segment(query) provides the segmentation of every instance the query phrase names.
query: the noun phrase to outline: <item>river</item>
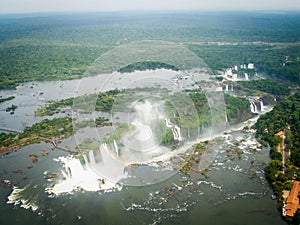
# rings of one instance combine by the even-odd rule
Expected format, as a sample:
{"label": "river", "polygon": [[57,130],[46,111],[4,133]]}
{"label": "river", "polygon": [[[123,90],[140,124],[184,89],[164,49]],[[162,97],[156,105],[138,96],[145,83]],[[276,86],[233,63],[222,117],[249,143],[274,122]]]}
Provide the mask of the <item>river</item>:
{"label": "river", "polygon": [[[68,154],[59,150],[52,150],[52,145],[43,143],[30,145],[0,158],[0,177],[7,181],[0,186],[0,224],[20,225],[24,224],[68,224],[173,224],[195,224],[208,225],[215,224],[230,225],[234,224],[245,225],[285,224],[276,208],[276,202],[271,199],[272,191],[264,177],[263,168],[269,161],[269,149],[261,147],[255,139],[253,130],[242,130],[243,126],[255,122],[250,120],[247,122],[231,128],[212,141],[213,148],[217,153],[214,160],[205,173],[207,177],[200,173],[191,173],[190,177],[178,173],[166,180],[155,184],[142,187],[126,186],[108,191],[104,190],[95,191],[75,190],[70,193],[54,195],[46,191],[63,179],[63,163],[58,158],[67,158]],[[20,130],[44,118],[35,117],[33,112],[47,101],[76,96],[77,86],[85,87],[86,94],[95,89],[97,83],[103,81],[103,77],[88,77],[80,80],[66,81],[36,82],[26,83],[20,86],[15,90],[1,91],[0,95],[4,97],[14,95],[16,99],[0,104],[2,110],[14,103],[17,107],[15,114],[11,115],[4,111],[0,111],[0,127]],[[73,137],[63,140],[61,144],[75,147],[76,143]],[[36,163],[32,163],[29,154],[38,154],[40,160]],[[44,179],[49,174],[58,175],[52,179]],[[40,156],[43,150],[49,152],[49,156]],[[13,171],[18,169],[23,171],[17,173]],[[14,183],[14,189],[10,184]]]}

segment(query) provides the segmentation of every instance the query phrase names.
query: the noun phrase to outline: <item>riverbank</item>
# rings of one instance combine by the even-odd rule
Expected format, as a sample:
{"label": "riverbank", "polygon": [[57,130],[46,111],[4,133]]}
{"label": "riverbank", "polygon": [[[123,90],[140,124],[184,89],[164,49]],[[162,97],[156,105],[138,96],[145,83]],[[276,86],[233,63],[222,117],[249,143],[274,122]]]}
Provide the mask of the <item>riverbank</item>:
{"label": "riverbank", "polygon": [[30,127],[25,128],[23,132],[7,133],[0,133],[0,141],[1,139],[0,148],[0,152],[3,156],[3,154],[8,154],[9,152],[17,150],[24,146],[33,144],[43,142],[51,143],[54,148],[58,148],[62,150],[74,153],[74,151],[65,147],[58,146],[57,141],[67,138],[74,134],[73,124],[72,123],[72,119],[68,117],[63,117],[61,118],[55,118],[51,120],[47,119],[44,120],[39,123],[37,123]]}
{"label": "riverbank", "polygon": [[256,135],[259,141],[264,145],[270,145],[270,157],[272,160],[265,169],[266,177],[273,190],[277,200],[279,210],[283,215],[284,220],[289,224],[293,225],[296,224],[298,225],[300,221],[299,211],[294,210],[292,214],[287,214],[285,207],[287,204],[288,200],[284,199],[284,194],[291,190],[293,185],[294,180],[299,181],[300,179],[300,153],[299,149],[300,139],[300,125],[299,121],[300,103],[300,94],[297,93],[276,105],[272,111],[260,118],[254,127],[257,131]]}

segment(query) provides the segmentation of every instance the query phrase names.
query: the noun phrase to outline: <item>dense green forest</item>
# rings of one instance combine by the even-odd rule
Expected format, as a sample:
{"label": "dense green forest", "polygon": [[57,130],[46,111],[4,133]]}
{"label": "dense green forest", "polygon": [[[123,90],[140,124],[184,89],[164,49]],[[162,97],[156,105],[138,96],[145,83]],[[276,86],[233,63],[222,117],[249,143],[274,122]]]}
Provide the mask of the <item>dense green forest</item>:
{"label": "dense green forest", "polygon": [[237,82],[239,86],[251,90],[251,91],[256,90],[263,92],[272,94],[276,96],[280,96],[281,95],[285,96],[289,96],[291,92],[291,89],[287,86],[271,80],[269,79],[261,79],[261,80],[241,81]]}
{"label": "dense green forest", "polygon": [[300,64],[300,44],[290,44],[286,43],[280,44],[263,44],[254,43],[250,44],[246,44],[216,45],[189,45],[189,48],[202,58],[212,70],[216,73],[220,70],[242,64],[252,62],[255,66],[258,73],[262,73],[274,78],[276,78],[286,82],[288,81],[298,85],[300,84],[300,76],[299,72]]}
{"label": "dense green forest", "polygon": [[[278,198],[279,204],[282,208],[282,190],[290,190],[292,185],[291,182],[292,179],[300,180],[300,106],[300,94],[298,93],[291,96],[275,106],[272,111],[261,116],[254,127],[257,131],[256,134],[258,139],[262,144],[270,146],[270,156],[272,160],[265,169],[266,178],[270,182],[275,194]],[[299,224],[300,218],[296,216],[294,219],[287,218],[286,220],[291,224]],[[285,138],[283,141],[281,136],[274,135],[281,131],[284,131]],[[282,147],[283,151],[277,151]],[[285,161],[283,165],[283,157]],[[282,146],[282,140],[284,143]]]}
{"label": "dense green forest", "polygon": [[58,80],[73,79],[82,77],[88,65],[89,65],[100,55],[108,49],[100,47],[79,46],[75,45],[63,44],[54,45],[42,44],[38,45],[26,43],[21,43],[14,46],[10,46],[0,45],[0,89],[13,88],[20,83],[36,80]]}
{"label": "dense green forest", "polygon": [[[273,76],[299,84],[299,66],[300,14],[291,12],[286,14],[240,13],[235,12],[219,13],[214,12],[158,13],[148,13],[128,12],[126,13],[92,13],[86,14],[82,13],[74,14],[43,14],[15,16],[11,15],[1,15],[0,22],[0,89],[13,88],[23,82],[35,80],[48,80],[71,79],[82,77],[87,67],[103,53],[119,45],[142,40],[161,40],[184,44],[202,58],[214,71],[221,70],[238,63],[254,62],[258,71]],[[222,42],[220,45],[214,42]]]}
{"label": "dense green forest", "polygon": [[165,68],[163,69],[169,69],[177,71],[178,70],[175,66],[160,62],[153,61],[149,61],[147,62],[140,62],[133,64],[131,64],[125,67],[120,69],[118,72],[125,73],[132,72],[136,70],[139,71],[152,70]]}
{"label": "dense green forest", "polygon": [[239,97],[235,97],[225,94],[224,96],[226,107],[226,111],[228,122],[228,123],[232,125],[233,124],[240,123],[238,122],[244,121],[252,117],[253,116],[251,112],[250,111],[249,102],[247,99]]}

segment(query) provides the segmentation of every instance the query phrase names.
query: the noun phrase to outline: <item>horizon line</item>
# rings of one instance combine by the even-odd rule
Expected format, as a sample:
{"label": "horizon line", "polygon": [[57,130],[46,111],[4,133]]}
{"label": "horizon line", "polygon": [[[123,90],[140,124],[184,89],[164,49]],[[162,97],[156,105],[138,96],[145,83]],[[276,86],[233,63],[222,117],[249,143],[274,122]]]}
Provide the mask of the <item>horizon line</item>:
{"label": "horizon line", "polygon": [[300,9],[286,9],[282,10],[272,9],[126,9],[122,10],[71,10],[59,11],[55,10],[51,11],[42,11],[20,12],[0,12],[0,15],[20,15],[41,14],[69,14],[90,13],[122,13],[126,12],[131,13],[157,13],[178,12],[242,12],[247,13],[245,12],[270,13],[279,14],[292,12],[296,13],[300,13]]}

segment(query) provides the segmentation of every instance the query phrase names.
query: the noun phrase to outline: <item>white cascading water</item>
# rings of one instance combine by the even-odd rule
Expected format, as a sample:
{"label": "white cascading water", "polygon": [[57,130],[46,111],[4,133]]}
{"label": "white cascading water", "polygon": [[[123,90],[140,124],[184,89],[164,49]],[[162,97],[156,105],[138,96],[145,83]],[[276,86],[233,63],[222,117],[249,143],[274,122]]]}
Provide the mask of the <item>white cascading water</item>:
{"label": "white cascading water", "polygon": [[226,126],[229,124],[227,112],[225,115]]}
{"label": "white cascading water", "polygon": [[[59,161],[63,162],[65,166],[65,170],[61,171],[65,179],[62,180],[56,184],[52,187],[48,189],[49,192],[57,195],[65,193],[70,193],[74,190],[79,188],[88,191],[97,191],[102,189],[105,190],[111,189],[115,187],[117,180],[121,179],[121,177],[124,177],[123,170],[124,167],[116,166],[116,163],[112,163],[109,161],[104,162],[106,163],[96,164],[103,166],[104,174],[99,174],[91,167],[89,165],[93,166],[94,165],[93,161],[95,161],[93,154],[93,151],[89,151],[89,157],[90,161],[89,163],[86,155],[83,155],[84,161],[84,165],[82,165],[79,159],[72,157],[60,157]],[[112,174],[115,175],[115,180],[109,179],[108,181],[107,177],[113,177]],[[103,180],[105,182],[100,182],[99,180]]]}
{"label": "white cascading water", "polygon": [[89,161],[88,160],[86,155],[84,153],[83,156],[85,164],[83,165],[87,165]]}
{"label": "white cascading water", "polygon": [[115,139],[113,143],[114,145],[114,149],[116,153],[116,156],[119,157],[119,149],[117,145],[116,141]]}
{"label": "white cascading water", "polygon": [[263,101],[260,101],[260,107],[261,109],[259,110],[264,111],[264,106]]}
{"label": "white cascading water", "polygon": [[108,148],[106,143],[104,143],[101,145],[102,149],[105,149],[103,150],[108,151]]}
{"label": "white cascading water", "polygon": [[154,103],[147,100],[143,102],[138,102],[133,105],[133,108],[135,113],[131,115],[132,119],[130,122],[132,129],[123,136],[121,140],[122,144],[129,150],[133,150],[136,152],[144,152],[156,149],[158,145],[157,140],[157,134],[153,131],[154,127],[158,125],[160,120],[163,116],[161,108],[161,102]]}
{"label": "white cascading water", "polygon": [[70,180],[72,176],[72,173],[71,175],[69,167],[64,167],[63,171],[62,169],[62,174],[66,180],[67,179]]}
{"label": "white cascading water", "polygon": [[166,126],[167,128],[171,128],[173,134],[174,140],[176,140],[181,141],[182,139],[182,138],[180,129],[181,128],[176,125],[172,123],[171,123],[169,119],[165,118]]}
{"label": "white cascading water", "polygon": [[229,91],[228,86],[229,85],[226,85],[225,90],[227,93]]}
{"label": "white cascading water", "polygon": [[96,162],[93,152],[94,151],[89,151],[89,156],[90,162],[91,164],[95,164]]}
{"label": "white cascading water", "polygon": [[101,143],[98,152],[91,150],[83,154],[83,160],[72,157],[67,158],[63,157],[59,159],[65,166],[63,173],[65,179],[56,184],[48,190],[57,195],[64,193],[71,192],[79,188],[87,191],[108,190],[114,188],[119,181],[128,177],[126,170],[127,166],[133,163],[149,162],[155,157],[167,155],[172,151],[169,148],[159,145],[158,138],[152,130],[164,119],[167,128],[171,129],[175,140],[181,141],[182,139],[180,127],[172,123],[165,116],[160,107],[162,103],[154,103],[147,101],[137,103],[134,105],[135,113],[130,124],[132,129],[123,136],[119,140],[115,140],[110,143]]}
{"label": "white cascading water", "polygon": [[254,112],[257,113],[258,113],[258,109],[256,104],[257,103],[253,102],[254,108]]}
{"label": "white cascading water", "polygon": [[258,113],[258,111],[255,100],[251,99],[249,100],[250,102],[250,109],[252,113]]}
{"label": "white cascading water", "polygon": [[249,77],[247,73],[245,73],[245,80],[249,80]]}
{"label": "white cascading water", "polygon": [[254,107],[252,102],[250,102],[250,109],[253,114],[254,112]]}

